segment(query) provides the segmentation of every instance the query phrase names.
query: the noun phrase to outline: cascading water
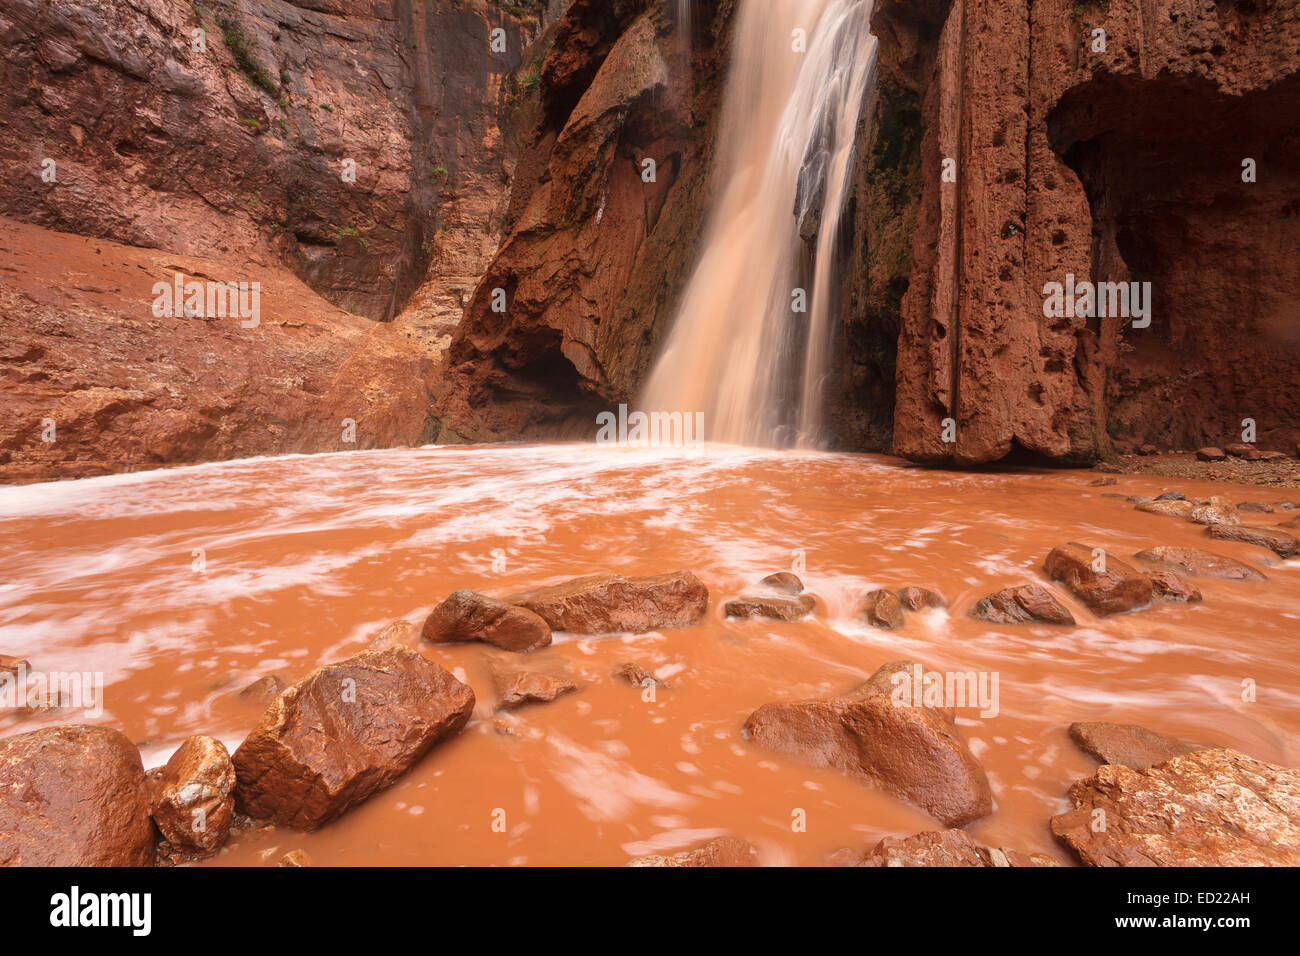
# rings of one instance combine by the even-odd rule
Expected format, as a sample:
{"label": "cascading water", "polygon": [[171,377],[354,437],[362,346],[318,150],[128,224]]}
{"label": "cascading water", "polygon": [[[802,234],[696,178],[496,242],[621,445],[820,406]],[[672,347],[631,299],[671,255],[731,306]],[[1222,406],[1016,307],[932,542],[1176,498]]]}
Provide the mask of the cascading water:
{"label": "cascading water", "polygon": [[702,412],[709,440],[754,445],[817,445],[821,439],[823,391],[833,341],[840,221],[849,195],[858,122],[874,91],[876,39],[868,32],[873,0],[742,0],[720,133],[715,198],[700,260],[686,290],[666,346],[649,379],[641,404],[647,410]]}

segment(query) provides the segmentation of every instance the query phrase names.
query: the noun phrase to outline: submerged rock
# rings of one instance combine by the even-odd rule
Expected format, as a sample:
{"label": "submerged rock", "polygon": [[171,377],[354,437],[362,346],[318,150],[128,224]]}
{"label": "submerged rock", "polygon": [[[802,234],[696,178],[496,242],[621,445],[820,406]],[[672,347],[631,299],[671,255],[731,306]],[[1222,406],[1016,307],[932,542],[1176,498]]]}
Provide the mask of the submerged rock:
{"label": "submerged rock", "polygon": [[[1044,564],[1044,571],[1050,579],[1062,582],[1099,617],[1135,609],[1150,603],[1152,596],[1152,582],[1128,564],[1103,552],[1100,558],[1094,558],[1094,549],[1082,544],[1071,542],[1050,552]],[[1099,563],[1105,570],[1096,570]]]}
{"label": "submerged rock", "polygon": [[1075,620],[1068,610],[1046,589],[1038,585],[1030,584],[1004,589],[984,598],[973,607],[970,613],[971,617],[996,623],[1014,624],[1025,623],[1044,623],[1074,625]]}
{"label": "submerged rock", "polygon": [[164,837],[176,849],[187,854],[210,855],[224,844],[230,829],[234,808],[235,771],[226,747],[220,741],[208,736],[196,735],[188,738],[165,764],[152,787],[151,810],[154,822]]}
{"label": "submerged rock", "polygon": [[[924,810],[949,827],[960,827],[992,811],[992,795],[984,770],[961,739],[949,713],[928,707],[896,705],[883,687],[888,679],[879,672],[855,693],[827,699],[765,704],[750,715],[743,728],[744,736],[758,746],[800,759],[813,766],[834,768],[875,789],[879,789]],[[881,669],[889,674],[906,665],[904,661]]]}
{"label": "submerged rock", "polygon": [[237,777],[236,796],[239,809],[251,817],[301,829],[315,829],[393,783],[439,741],[460,731],[469,719],[475,702],[473,691],[441,667],[407,648],[368,650],[344,661],[319,668],[278,697],[233,757]]}
{"label": "submerged rock", "polygon": [[1237,510],[1241,512],[1252,513],[1274,513],[1274,507],[1267,502],[1253,501],[1240,502],[1237,506]]}
{"label": "submerged rock", "polygon": [[1086,865],[1105,866],[1300,866],[1300,771],[1267,764],[1226,748],[1194,751],[1141,771],[1110,764],[1101,766],[1092,778],[1075,783],[1068,792],[1075,809],[1051,818],[1051,830],[1058,840],[1075,852]]}
{"label": "submerged rock", "polygon": [[1222,555],[1191,548],[1161,546],[1137,553],[1135,557],[1139,560],[1176,567],[1193,576],[1243,581],[1248,580],[1267,580],[1266,576],[1256,568]]}
{"label": "submerged rock", "polygon": [[265,707],[284,690],[284,683],[278,676],[268,675],[257,680],[240,691],[238,696],[244,700]]}
{"label": "submerged rock", "polygon": [[727,616],[745,619],[759,617],[788,621],[793,621],[811,614],[815,608],[815,601],[810,595],[800,595],[796,597],[777,597],[745,596],[727,602],[723,610]]}
{"label": "submerged rock", "polygon": [[276,866],[281,867],[310,867],[314,866],[314,862],[308,853],[301,849],[295,849],[283,855],[277,862]]}
{"label": "submerged rock", "polygon": [[1233,526],[1213,525],[1207,529],[1207,534],[1211,537],[1248,544],[1269,549],[1284,559],[1293,557],[1300,553],[1300,540],[1293,535],[1277,529],[1240,525]]}
{"label": "submerged rock", "polygon": [[612,675],[635,687],[641,687],[654,686],[660,689],[668,689],[670,685],[636,662],[624,662],[616,667]]}
{"label": "submerged rock", "polygon": [[899,597],[891,591],[881,589],[869,592],[864,598],[863,605],[859,612],[859,618],[874,627],[886,629],[895,629],[903,626],[904,621],[902,607]]}
{"label": "submerged rock", "polygon": [[149,793],[139,752],[126,736],[110,728],[75,725],[43,729],[0,739],[0,866],[150,866],[154,858],[154,833],[149,814]]}
{"label": "submerged rock", "polygon": [[553,701],[560,696],[577,690],[577,685],[565,678],[545,673],[517,671],[509,673],[500,673],[496,675],[500,706],[507,709],[515,708],[528,703]]}
{"label": "submerged rock", "polygon": [[419,638],[419,634],[416,627],[412,622],[405,620],[397,620],[383,628],[371,641],[368,646],[369,649],[385,649],[396,646],[400,646],[414,649]]}
{"label": "submerged rock", "polygon": [[1138,725],[1103,722],[1074,722],[1069,727],[1069,737],[1085,752],[1106,764],[1118,764],[1137,769],[1142,769],[1192,751],[1192,746],[1176,739],[1163,736]]}
{"label": "submerged rock", "polygon": [[534,650],[549,645],[552,640],[551,629],[545,621],[531,610],[466,589],[461,589],[454,592],[434,609],[426,620],[421,633],[422,639],[434,643],[480,641],[509,651],[522,652]]}
{"label": "submerged rock", "polygon": [[626,865],[634,867],[757,867],[756,851],[748,842],[732,837],[720,837],[690,851],[672,856],[648,855],[633,859]]}
{"label": "submerged rock", "polygon": [[782,571],[768,575],[760,581],[760,585],[784,594],[793,595],[802,593],[805,589],[801,579],[792,572]]}
{"label": "submerged rock", "polygon": [[927,831],[907,837],[885,837],[857,865],[864,867],[1024,867],[1059,866],[1057,861],[1042,854],[1026,854],[1006,848],[992,848],[980,843],[963,830],[951,829],[942,831]]}
{"label": "submerged rock", "polygon": [[536,613],[554,630],[582,634],[626,632],[639,633],[662,628],[686,627],[698,623],[707,610],[708,590],[690,571],[679,571],[662,575],[632,578],[609,574],[588,576],[514,595],[506,599],[508,603],[522,606]]}

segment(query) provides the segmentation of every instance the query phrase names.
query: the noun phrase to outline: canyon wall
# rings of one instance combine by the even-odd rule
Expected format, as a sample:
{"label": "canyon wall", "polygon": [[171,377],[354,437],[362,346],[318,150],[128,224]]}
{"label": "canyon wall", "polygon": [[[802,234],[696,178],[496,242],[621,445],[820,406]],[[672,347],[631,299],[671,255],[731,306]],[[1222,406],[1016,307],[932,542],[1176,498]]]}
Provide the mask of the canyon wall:
{"label": "canyon wall", "polygon": [[[875,389],[858,393],[873,402],[889,400],[880,378],[896,369],[892,437],[875,414],[859,424],[856,435],[914,459],[969,464],[1019,457],[1082,463],[1149,443],[1169,449],[1240,439],[1243,418],[1255,420],[1261,445],[1293,448],[1300,435],[1300,311],[1295,295],[1300,273],[1300,3],[1284,0],[880,0],[872,24],[881,39],[881,93],[874,132],[862,154],[861,258],[849,283],[856,300],[844,319],[853,375]],[[1120,317],[1043,317],[1044,285],[1076,279],[1151,282],[1151,325],[1143,329]],[[1247,159],[1255,161],[1257,181],[1242,181]],[[952,182],[942,176],[946,159],[954,160]],[[898,322],[896,353],[888,348]]]}
{"label": "canyon wall", "polygon": [[[0,0],[0,290],[7,303],[0,320],[5,349],[0,358],[0,478],[18,480],[63,477],[252,454],[380,446],[429,440],[435,428],[427,413],[439,352],[501,236],[520,120],[518,74],[538,36],[564,8],[563,0],[502,3],[495,0]],[[202,282],[262,282],[261,322],[250,330],[232,318],[169,318],[152,313],[152,288],[181,268]]]}
{"label": "canyon wall", "polygon": [[435,410],[442,442],[594,436],[596,412],[633,399],[656,354],[692,265],[708,202],[709,172],[726,64],[726,39],[734,0],[695,2],[691,36],[679,32],[674,5],[650,0],[576,0],[551,31],[531,99],[522,106],[532,114],[510,192],[509,233],[471,299],[447,354]]}

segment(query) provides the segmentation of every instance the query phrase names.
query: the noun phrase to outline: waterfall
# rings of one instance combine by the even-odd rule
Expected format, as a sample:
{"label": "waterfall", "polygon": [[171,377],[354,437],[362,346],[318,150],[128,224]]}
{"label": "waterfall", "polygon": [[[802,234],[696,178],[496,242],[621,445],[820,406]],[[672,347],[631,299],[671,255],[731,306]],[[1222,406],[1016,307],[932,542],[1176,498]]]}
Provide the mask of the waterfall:
{"label": "waterfall", "polygon": [[833,349],[840,222],[851,190],[854,146],[859,118],[875,87],[875,39],[868,30],[873,0],[741,0],[717,149],[715,189],[701,255],[640,403],[647,410],[702,412],[709,440],[754,445],[818,445],[821,437],[824,384]]}

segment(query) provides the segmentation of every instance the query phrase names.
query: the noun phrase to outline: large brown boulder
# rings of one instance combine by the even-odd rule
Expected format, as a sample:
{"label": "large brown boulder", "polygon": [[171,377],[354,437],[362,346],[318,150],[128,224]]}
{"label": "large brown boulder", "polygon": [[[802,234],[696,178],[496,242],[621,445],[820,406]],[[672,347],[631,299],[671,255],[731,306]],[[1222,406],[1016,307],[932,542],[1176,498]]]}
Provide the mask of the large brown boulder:
{"label": "large brown boulder", "polygon": [[1197,749],[1179,740],[1163,736],[1138,725],[1103,722],[1075,722],[1069,726],[1069,736],[1085,752],[1106,764],[1119,764],[1135,769],[1142,769]]}
{"label": "large brown boulder", "polygon": [[1135,609],[1150,603],[1152,596],[1152,583],[1149,578],[1119,559],[1105,554],[1101,559],[1103,570],[1096,570],[1092,548],[1075,542],[1051,550],[1043,568],[1049,578],[1063,583],[1099,617]]}
{"label": "large brown boulder", "polygon": [[633,867],[757,867],[756,851],[748,842],[732,837],[720,837],[690,851],[672,856],[650,855],[633,859],[626,865]]}
{"label": "large brown boulder", "polygon": [[641,633],[662,628],[684,627],[697,624],[707,610],[708,590],[690,571],[679,571],[661,575],[631,578],[610,574],[588,576],[514,595],[505,599],[507,603],[525,607],[537,614],[554,630],[583,634],[623,632]]}
{"label": "large brown boulder", "polygon": [[1026,854],[1006,848],[992,848],[980,843],[963,830],[951,829],[942,831],[928,831],[905,837],[886,837],[875,846],[858,865],[864,867],[1023,867],[1058,866],[1058,862],[1042,854]]}
{"label": "large brown boulder", "polygon": [[187,739],[168,760],[152,789],[151,810],[155,824],[169,843],[180,852],[202,855],[212,854],[223,845],[229,832],[234,809],[235,771],[226,747],[219,741],[209,736],[195,735]]}
{"label": "large brown boulder", "polygon": [[439,741],[460,731],[469,719],[475,703],[474,692],[441,667],[407,648],[368,650],[346,660],[319,668],[278,697],[234,755],[238,809],[252,817],[302,829],[315,829],[394,782]]}
{"label": "large brown boulder", "polygon": [[154,834],[149,815],[149,796],[139,751],[122,733],[108,728],[76,725],[42,729],[0,740],[0,865],[47,866],[150,866],[154,858]]}
{"label": "large brown boulder", "polygon": [[724,612],[727,616],[744,619],[757,618],[792,621],[805,617],[815,609],[815,601],[809,594],[795,596],[744,596],[727,602],[724,607]]}
{"label": "large brown boulder", "polygon": [[1150,501],[1140,502],[1135,506],[1135,510],[1143,512],[1160,514],[1182,518],[1188,518],[1196,506],[1193,502],[1180,499],[1156,499]]}
{"label": "large brown boulder", "polygon": [[1207,535],[1218,539],[1239,542],[1269,549],[1285,560],[1300,554],[1300,539],[1286,532],[1272,528],[1266,528],[1243,525],[1216,524],[1207,528]]}
{"label": "large brown boulder", "polygon": [[[926,811],[949,827],[961,827],[992,812],[992,796],[985,772],[960,737],[949,713],[923,706],[896,705],[879,672],[854,693],[827,699],[765,704],[750,715],[743,728],[744,735],[756,745],[797,758],[813,766],[831,767]],[[891,673],[907,665],[895,664],[883,668]]]}
{"label": "large brown boulder", "polygon": [[1075,625],[1073,615],[1048,591],[1039,585],[1022,585],[1005,589],[981,599],[972,609],[970,615],[974,618],[1002,624],[1041,623]]}
{"label": "large brown boulder", "polygon": [[1051,818],[1052,833],[1086,864],[1101,866],[1300,866],[1300,771],[1267,764],[1228,749],[1194,751],[1142,771],[1111,764],[1101,766],[1092,778],[1075,783],[1068,792],[1075,809]]}
{"label": "large brown boulder", "polygon": [[465,589],[454,592],[434,609],[426,620],[421,635],[423,639],[435,643],[480,641],[507,650],[519,652],[534,650],[549,645],[552,640],[551,629],[544,620],[532,611]]}
{"label": "large brown boulder", "polygon": [[1267,580],[1266,576],[1256,568],[1222,555],[1191,548],[1160,546],[1135,554],[1137,559],[1164,566],[1177,568],[1193,576],[1243,581],[1248,580]]}

